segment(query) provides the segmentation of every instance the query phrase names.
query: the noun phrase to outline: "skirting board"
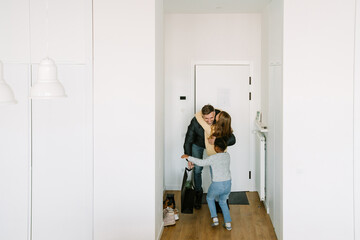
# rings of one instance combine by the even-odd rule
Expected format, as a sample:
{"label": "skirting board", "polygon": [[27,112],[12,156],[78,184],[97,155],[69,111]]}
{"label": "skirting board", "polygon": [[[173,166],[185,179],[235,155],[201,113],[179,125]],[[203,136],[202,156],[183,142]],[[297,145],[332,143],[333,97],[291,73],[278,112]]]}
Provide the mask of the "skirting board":
{"label": "skirting board", "polygon": [[[160,240],[164,229],[164,222],[162,221],[160,228],[159,234],[158,235],[156,239],[159,240]],[[163,189],[163,196],[165,196],[165,189]]]}
{"label": "skirting board", "polygon": [[270,211],[266,201],[266,198],[265,201],[263,201],[264,206],[268,215],[269,215]]}
{"label": "skirting board", "polygon": [[[181,185],[168,185],[164,187],[164,191],[168,191],[166,190],[173,191],[180,191],[181,189]],[[248,191],[253,192],[257,190],[254,188],[250,188]],[[232,189],[232,191],[245,191],[247,190],[236,190]]]}
{"label": "skirting board", "polygon": [[159,240],[161,239],[164,228],[164,222],[162,222],[160,232],[159,230],[159,234],[156,239]]}
{"label": "skirting board", "polygon": [[181,189],[181,185],[167,185],[169,186],[165,186],[165,190],[180,191]]}

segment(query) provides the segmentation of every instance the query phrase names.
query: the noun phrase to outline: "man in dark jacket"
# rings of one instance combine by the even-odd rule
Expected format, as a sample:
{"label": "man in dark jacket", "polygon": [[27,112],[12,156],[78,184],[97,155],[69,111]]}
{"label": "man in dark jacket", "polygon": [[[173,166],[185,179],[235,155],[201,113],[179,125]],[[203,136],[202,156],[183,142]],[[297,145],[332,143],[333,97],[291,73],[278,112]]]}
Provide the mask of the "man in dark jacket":
{"label": "man in dark jacket", "polygon": [[[203,154],[205,147],[205,141],[204,130],[195,117],[191,121],[186,134],[184,146],[184,154],[198,158],[203,159]],[[195,198],[195,208],[200,210],[201,204],[203,191],[202,186],[202,169],[204,168],[196,165],[195,164],[194,171]],[[215,117],[221,111],[216,109],[211,105],[206,105],[201,109],[202,116],[205,122],[210,126],[215,123]],[[232,134],[230,138],[228,139],[227,144],[229,146],[234,145],[236,141],[235,136]]]}

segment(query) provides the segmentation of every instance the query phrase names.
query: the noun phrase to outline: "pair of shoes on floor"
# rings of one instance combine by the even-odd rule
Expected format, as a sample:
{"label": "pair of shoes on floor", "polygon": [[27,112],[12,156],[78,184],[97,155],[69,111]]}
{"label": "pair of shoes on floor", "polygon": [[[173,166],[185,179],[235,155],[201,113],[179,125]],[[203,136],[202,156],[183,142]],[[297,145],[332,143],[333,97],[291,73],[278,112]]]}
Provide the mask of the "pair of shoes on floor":
{"label": "pair of shoes on floor", "polygon": [[163,209],[167,208],[168,207],[173,208],[171,209],[176,209],[175,202],[174,194],[167,194],[166,198],[163,202]]}
{"label": "pair of shoes on floor", "polygon": [[176,222],[175,221],[179,220],[179,216],[178,211],[177,209],[173,209],[169,207],[163,209],[163,216],[164,226],[168,226],[175,225]]}
{"label": "pair of shoes on floor", "polygon": [[[213,217],[215,218],[212,218],[212,222],[211,226],[214,227],[219,225],[219,221],[217,217]],[[231,223],[229,222],[230,223],[225,223],[224,222],[223,227],[229,231],[232,230]]]}
{"label": "pair of shoes on floor", "polygon": [[163,203],[163,209],[164,209],[168,207],[175,209],[175,202],[170,200],[168,198],[164,200]]}
{"label": "pair of shoes on floor", "polygon": [[[163,202],[163,208],[164,210],[167,209],[165,212],[169,212],[173,211],[174,213],[175,221],[179,220],[179,215],[178,211],[175,207],[175,201],[174,194],[167,194],[166,198]],[[164,218],[165,220],[165,216],[164,214]]]}
{"label": "pair of shoes on floor", "polygon": [[175,209],[176,207],[175,202],[175,198],[174,194],[169,193],[166,195],[166,199],[168,200],[168,206],[173,205],[172,208]]}

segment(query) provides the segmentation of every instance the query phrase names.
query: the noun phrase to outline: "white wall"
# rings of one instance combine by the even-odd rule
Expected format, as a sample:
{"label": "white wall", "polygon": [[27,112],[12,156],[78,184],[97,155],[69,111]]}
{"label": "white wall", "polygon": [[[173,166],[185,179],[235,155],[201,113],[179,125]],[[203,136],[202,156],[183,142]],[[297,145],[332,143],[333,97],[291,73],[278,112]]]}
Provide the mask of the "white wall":
{"label": "white wall", "polygon": [[160,239],[163,227],[163,207],[162,203],[163,199],[164,183],[164,128],[165,130],[164,123],[164,49],[163,8],[163,0],[157,0],[155,4],[156,7],[155,11],[156,27],[155,25],[156,30],[155,57],[156,57],[155,94],[155,131],[156,136],[155,143],[155,174],[156,178],[155,183],[155,233],[156,239]]}
{"label": "white wall", "polygon": [[269,32],[270,34],[269,27],[269,5],[267,5],[263,10],[262,14],[261,15],[261,105],[262,117],[262,121],[264,124],[268,124],[268,111],[269,93],[268,88],[269,90],[269,75],[268,77],[269,71]]}
{"label": "white wall", "polygon": [[353,88],[355,0],[334,0],[330,2],[323,0],[284,0],[284,36],[283,101],[284,105],[283,140],[283,238],[293,240],[309,238],[314,239],[354,239],[353,162]]}
{"label": "white wall", "polygon": [[[260,107],[260,82],[261,60],[261,18],[260,14],[165,14],[165,134],[165,183],[166,189],[180,190],[184,168],[186,164],[179,158],[183,153],[183,145],[188,125],[193,117],[194,111],[192,68],[192,64],[198,61],[250,61],[253,63],[252,90],[254,99],[253,106],[250,113],[255,117],[256,112]],[[179,96],[187,96],[186,101],[180,100]],[[254,135],[251,133],[251,141],[254,142]]]}
{"label": "white wall", "polygon": [[282,41],[283,13],[283,0],[272,0],[264,10],[262,21],[262,59],[263,63],[262,70],[262,95],[261,108],[263,112],[263,122],[268,128],[268,133],[266,133],[267,148],[266,157],[266,197],[265,204],[268,211],[276,233],[278,238],[282,240],[282,226],[283,222],[282,217],[283,202],[282,189],[283,182],[282,177],[283,173],[282,168],[283,164],[282,157],[283,112],[283,100],[282,57],[282,53],[283,45]]}
{"label": "white wall", "polygon": [[160,226],[158,213],[159,207],[155,200],[163,199],[159,195],[163,191],[154,185],[163,177],[156,178],[155,173],[162,174],[162,168],[155,170],[155,166],[161,165],[161,147],[155,148],[161,144],[161,136],[156,137],[156,132],[162,132],[161,128],[155,128],[155,119],[161,120],[161,98],[154,97],[157,91],[161,92],[161,57],[155,55],[156,43],[156,37],[160,37],[160,30],[161,8],[158,2],[146,0],[130,0],[126,1],[102,0],[94,0],[94,145],[94,167],[95,171],[94,182],[94,240],[123,239],[154,239],[159,232],[154,226]]}

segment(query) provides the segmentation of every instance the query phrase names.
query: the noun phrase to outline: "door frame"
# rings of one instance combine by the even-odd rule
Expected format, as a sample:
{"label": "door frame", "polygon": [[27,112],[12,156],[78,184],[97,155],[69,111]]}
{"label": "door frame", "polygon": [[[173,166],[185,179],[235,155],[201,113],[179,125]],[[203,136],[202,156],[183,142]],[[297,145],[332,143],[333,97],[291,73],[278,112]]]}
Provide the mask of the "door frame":
{"label": "door frame", "polygon": [[[200,60],[198,61],[191,61],[191,90],[190,88],[191,93],[191,97],[190,101],[193,103],[194,115],[196,112],[196,66],[216,66],[220,65],[239,66],[248,66],[252,84],[249,87],[249,91],[253,93],[254,91],[253,87],[255,81],[260,82],[258,79],[254,79],[254,65],[252,61],[227,61],[205,60]],[[255,129],[254,122],[257,110],[256,109],[253,101],[249,101],[249,131],[250,140],[249,138],[250,143],[249,160],[249,171],[251,171],[251,178],[248,185],[248,191],[256,191],[255,181],[256,177],[255,166],[255,156],[256,158],[255,149],[255,134],[253,134]],[[258,94],[252,94],[252,100],[256,97],[260,101],[260,93]]]}
{"label": "door frame", "polygon": [[353,119],[354,129],[354,147],[353,145],[354,153],[354,163],[353,161],[354,169],[354,205],[354,229],[355,240],[360,240],[360,229],[355,227],[360,224],[360,160],[360,148],[359,150],[360,142],[360,123],[359,125],[360,117],[360,109],[359,111],[360,103],[360,69],[359,65],[360,61],[360,46],[359,42],[360,38],[360,1],[357,0],[356,4],[355,29],[355,43],[354,66],[354,115]]}

